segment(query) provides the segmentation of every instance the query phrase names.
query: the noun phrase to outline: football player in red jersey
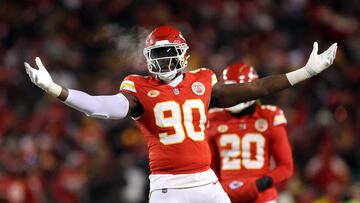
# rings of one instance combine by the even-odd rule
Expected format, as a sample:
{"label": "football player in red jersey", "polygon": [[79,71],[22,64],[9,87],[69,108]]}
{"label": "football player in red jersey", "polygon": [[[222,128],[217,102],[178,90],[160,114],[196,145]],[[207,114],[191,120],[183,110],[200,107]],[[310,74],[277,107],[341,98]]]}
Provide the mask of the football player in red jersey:
{"label": "football player in red jersey", "polygon": [[[276,106],[268,105],[262,105],[254,100],[245,102],[226,108],[213,109],[209,110],[208,117],[209,121],[208,128],[208,140],[210,148],[212,152],[212,162],[211,166],[218,176],[224,189],[228,194],[232,202],[236,203],[241,202],[276,202],[277,197],[277,193],[274,185],[290,177],[293,172],[293,163],[290,145],[289,144],[285,127],[287,122],[282,110]],[[255,81],[259,78],[254,68],[245,64],[232,64],[223,71],[224,84],[242,83]],[[270,169],[270,158],[273,157],[276,165],[275,169]]]}
{"label": "football player in red jersey", "polygon": [[151,172],[150,179],[150,202],[229,202],[228,197],[217,180],[216,176],[210,168],[211,155],[206,138],[207,111],[209,106],[220,107],[229,107],[241,102],[253,100],[289,87],[318,73],[329,67],[333,63],[337,47],[336,43],[323,53],[318,55],[318,45],[314,42],[314,47],[307,64],[303,67],[290,73],[265,77],[252,83],[234,84],[220,84],[211,70],[202,68],[192,72],[184,72],[188,56],[187,52],[188,46],[184,37],[176,28],[169,26],[160,26],[151,32],[146,39],[144,51],[150,75],[146,76],[131,75],[125,78],[121,85],[119,93],[114,95],[92,96],[84,92],[63,87],[53,82],[49,74],[38,57],[35,59],[38,69],[32,68],[29,64],[25,63],[26,70],[33,83],[71,107],[83,112],[88,116],[111,119],[122,119],[129,116],[136,120],[146,139],[148,147]]}

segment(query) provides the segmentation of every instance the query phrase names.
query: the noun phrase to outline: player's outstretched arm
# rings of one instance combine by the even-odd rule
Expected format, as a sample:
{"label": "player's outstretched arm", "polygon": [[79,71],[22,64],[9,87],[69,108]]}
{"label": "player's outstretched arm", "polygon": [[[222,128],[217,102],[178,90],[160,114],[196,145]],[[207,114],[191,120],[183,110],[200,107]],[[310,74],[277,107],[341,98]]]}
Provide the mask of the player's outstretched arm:
{"label": "player's outstretched arm", "polygon": [[135,97],[125,93],[120,93],[113,95],[96,96],[92,96],[84,92],[65,88],[53,82],[52,78],[42,63],[39,57],[35,59],[38,69],[32,68],[29,64],[25,62],[25,69],[31,80],[35,85],[42,89],[49,94],[59,99],[69,106],[80,111],[84,113],[88,116],[100,118],[111,119],[121,119],[132,114],[138,110],[141,106]]}
{"label": "player's outstretched arm", "polygon": [[253,82],[237,84],[223,84],[217,83],[213,88],[212,94],[211,105],[217,107],[229,107],[235,105],[239,103],[256,99],[274,93],[292,86],[321,72],[330,66],[333,62],[335,58],[337,47],[337,43],[335,43],[322,53],[318,55],[318,45],[316,41],[313,45],[313,49],[308,61],[306,65],[299,69],[286,74],[282,74],[265,77]]}

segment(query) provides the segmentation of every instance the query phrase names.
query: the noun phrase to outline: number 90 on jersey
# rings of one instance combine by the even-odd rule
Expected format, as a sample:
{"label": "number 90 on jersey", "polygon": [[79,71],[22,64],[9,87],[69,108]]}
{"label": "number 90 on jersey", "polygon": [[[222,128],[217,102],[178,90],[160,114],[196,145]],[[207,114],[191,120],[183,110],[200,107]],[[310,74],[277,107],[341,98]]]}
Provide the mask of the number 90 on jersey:
{"label": "number 90 on jersey", "polygon": [[[168,145],[181,143],[185,140],[186,136],[195,141],[202,141],[206,138],[204,133],[206,120],[205,106],[202,100],[198,99],[191,99],[187,100],[181,105],[175,101],[160,102],[155,105],[153,110],[155,119],[156,125],[161,128],[169,128],[173,131],[167,131],[159,133],[159,137],[161,144]],[[194,120],[194,112],[199,112],[199,120]]]}

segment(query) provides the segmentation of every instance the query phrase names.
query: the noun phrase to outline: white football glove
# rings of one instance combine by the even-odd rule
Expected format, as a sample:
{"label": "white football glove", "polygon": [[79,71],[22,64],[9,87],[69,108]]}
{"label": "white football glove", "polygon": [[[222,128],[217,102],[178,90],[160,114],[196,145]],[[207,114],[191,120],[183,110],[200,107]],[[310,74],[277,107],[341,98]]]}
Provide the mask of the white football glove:
{"label": "white football glove", "polygon": [[308,78],[317,74],[321,72],[327,68],[331,65],[332,65],[336,55],[337,47],[337,43],[332,44],[327,50],[320,54],[318,54],[318,43],[314,41],[313,48],[313,49],[307,62],[305,66],[302,68],[286,74],[287,77],[291,85],[293,85]]}
{"label": "white football glove", "polygon": [[36,57],[35,61],[38,68],[39,69],[35,69],[31,67],[28,63],[24,63],[26,71],[30,78],[33,83],[48,93],[56,97],[58,97],[62,91],[62,87],[52,81],[51,76],[43,65],[39,57]]}
{"label": "white football glove", "polygon": [[319,73],[330,66],[333,62],[335,58],[337,47],[337,43],[332,44],[327,50],[322,53],[323,54],[318,55],[318,43],[314,41],[313,48],[308,61],[306,65],[305,66],[306,70],[308,71],[311,76],[315,75]]}

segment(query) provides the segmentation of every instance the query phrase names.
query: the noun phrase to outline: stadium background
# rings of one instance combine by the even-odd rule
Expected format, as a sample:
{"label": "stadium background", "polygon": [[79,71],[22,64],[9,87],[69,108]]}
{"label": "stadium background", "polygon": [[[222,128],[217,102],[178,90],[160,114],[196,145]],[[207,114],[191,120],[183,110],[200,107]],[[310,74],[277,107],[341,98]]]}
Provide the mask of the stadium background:
{"label": "stadium background", "polygon": [[109,202],[146,202],[148,186],[148,173],[146,147],[140,133],[131,120],[113,121],[91,119],[48,96],[32,84],[23,67],[24,60],[34,65],[34,58],[39,55],[55,80],[66,87],[84,90],[92,94],[115,94],[123,78],[130,73],[146,74],[142,49],[144,36],[157,25],[170,24],[179,27],[190,45],[190,68],[209,67],[219,74],[226,65],[235,62],[243,62],[253,65],[261,76],[286,72],[304,65],[312,48],[312,41],[318,41],[322,51],[334,42],[338,42],[339,47],[334,66],[318,76],[292,88],[263,99],[264,103],[276,104],[284,109],[289,122],[288,130],[296,166],[295,175],[280,187],[282,202],[360,202],[360,107],[359,81],[360,77],[360,39],[359,24],[360,2],[356,0],[294,0],[224,1],[220,0],[202,1],[173,0],[169,1],[138,1],[124,0],[112,1],[90,0],[23,0],[1,0],[0,6],[0,202],[20,203],[51,202],[61,203],[84,202],[98,203]]}

